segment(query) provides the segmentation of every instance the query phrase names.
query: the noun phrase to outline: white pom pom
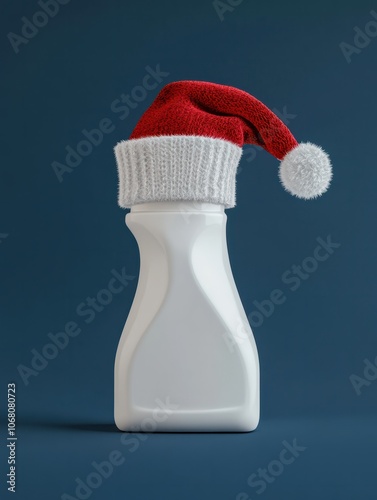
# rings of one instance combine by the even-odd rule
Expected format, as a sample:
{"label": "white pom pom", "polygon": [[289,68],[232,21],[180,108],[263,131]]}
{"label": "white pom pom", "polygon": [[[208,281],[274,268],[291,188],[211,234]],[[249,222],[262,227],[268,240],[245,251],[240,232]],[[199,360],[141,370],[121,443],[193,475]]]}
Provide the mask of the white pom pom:
{"label": "white pom pom", "polygon": [[310,143],[300,143],[284,157],[280,164],[279,173],[280,180],[284,188],[290,193],[300,198],[307,199],[316,198],[328,190],[332,176],[332,170],[330,158],[324,150],[320,147]]}

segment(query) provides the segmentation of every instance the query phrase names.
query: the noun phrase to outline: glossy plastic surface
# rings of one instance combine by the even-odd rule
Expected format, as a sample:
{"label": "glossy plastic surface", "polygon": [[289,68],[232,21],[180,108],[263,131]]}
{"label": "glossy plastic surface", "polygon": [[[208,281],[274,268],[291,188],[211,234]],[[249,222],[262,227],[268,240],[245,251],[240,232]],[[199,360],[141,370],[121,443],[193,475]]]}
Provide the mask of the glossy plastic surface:
{"label": "glossy plastic surface", "polygon": [[211,432],[226,431],[250,431],[255,429],[259,420],[259,364],[256,345],[236,288],[230,266],[226,242],[226,216],[221,205],[181,202],[136,205],[126,217],[126,223],[138,242],[141,262],[139,281],[134,301],[118,346],[115,367],[115,421],[119,429],[126,431],[138,430]]}

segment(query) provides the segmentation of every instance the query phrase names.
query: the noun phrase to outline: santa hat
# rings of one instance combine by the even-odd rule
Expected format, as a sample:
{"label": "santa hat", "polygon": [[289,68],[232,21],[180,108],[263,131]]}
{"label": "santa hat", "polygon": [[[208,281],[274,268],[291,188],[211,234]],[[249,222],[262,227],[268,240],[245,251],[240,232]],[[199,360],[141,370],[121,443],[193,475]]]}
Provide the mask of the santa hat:
{"label": "santa hat", "polygon": [[118,143],[115,148],[119,179],[119,205],[127,209],[136,204],[148,202],[185,200],[221,204],[228,208],[235,206],[235,177],[244,144],[252,144],[260,146],[281,161],[279,173],[281,183],[288,192],[300,198],[311,199],[323,194],[328,188],[332,177],[331,163],[329,157],[320,147],[310,143],[298,143],[284,123],[266,106],[248,93],[232,87],[199,81],[181,81],[166,85],[138,122],[129,140]]}

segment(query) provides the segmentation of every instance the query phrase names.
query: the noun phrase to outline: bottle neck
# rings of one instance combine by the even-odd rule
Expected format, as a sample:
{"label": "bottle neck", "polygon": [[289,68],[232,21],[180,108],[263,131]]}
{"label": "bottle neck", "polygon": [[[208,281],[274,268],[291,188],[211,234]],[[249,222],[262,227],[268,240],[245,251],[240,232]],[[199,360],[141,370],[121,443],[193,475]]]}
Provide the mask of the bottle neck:
{"label": "bottle neck", "polygon": [[219,204],[208,203],[192,201],[170,201],[168,202],[154,202],[135,205],[131,208],[131,213],[138,213],[153,212],[160,213],[165,212],[180,213],[183,215],[189,213],[224,213],[224,206]]}
{"label": "bottle neck", "polygon": [[134,206],[126,217],[127,225],[134,235],[138,243],[141,254],[148,255],[148,261],[158,262],[159,258],[168,259],[169,263],[177,260],[189,262],[194,251],[210,259],[214,251],[222,253],[226,250],[225,237],[226,220],[227,218],[222,205],[192,202],[158,202],[142,204]]}

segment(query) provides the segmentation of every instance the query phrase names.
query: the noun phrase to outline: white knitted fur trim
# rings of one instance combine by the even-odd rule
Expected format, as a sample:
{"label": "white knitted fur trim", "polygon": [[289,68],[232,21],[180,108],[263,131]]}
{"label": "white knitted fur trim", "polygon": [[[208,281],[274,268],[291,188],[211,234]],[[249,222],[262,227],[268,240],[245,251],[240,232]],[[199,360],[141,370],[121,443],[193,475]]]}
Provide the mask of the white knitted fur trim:
{"label": "white knitted fur trim", "polygon": [[119,179],[119,193],[118,200],[120,207],[129,208],[136,204],[157,201],[194,201],[221,204],[228,208],[235,207],[235,180],[237,167],[242,153],[242,148],[228,141],[220,139],[200,136],[156,136],[119,142],[114,149],[116,157]]}

